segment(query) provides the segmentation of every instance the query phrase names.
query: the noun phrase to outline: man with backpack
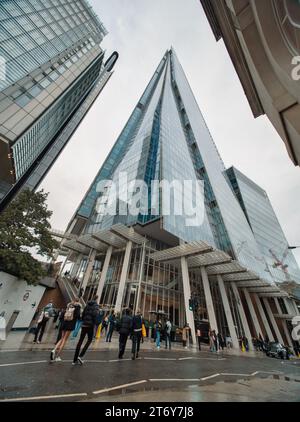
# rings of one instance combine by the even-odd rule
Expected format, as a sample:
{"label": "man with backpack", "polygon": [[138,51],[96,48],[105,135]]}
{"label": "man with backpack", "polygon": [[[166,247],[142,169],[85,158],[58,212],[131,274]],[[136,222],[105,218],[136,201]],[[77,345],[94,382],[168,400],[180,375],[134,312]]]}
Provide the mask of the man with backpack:
{"label": "man with backpack", "polygon": [[58,342],[53,350],[51,351],[50,358],[51,361],[61,361],[60,355],[71,333],[75,328],[77,320],[80,319],[81,311],[80,299],[75,297],[75,300],[67,305],[67,307],[64,313],[64,318],[62,322],[62,337]]}
{"label": "man with backpack", "polygon": [[132,328],[132,318],[130,315],[130,309],[125,309],[124,313],[118,325],[119,325],[119,359],[122,359],[124,354],[128,337],[131,332]]}
{"label": "man with backpack", "polygon": [[[77,345],[72,365],[80,364],[81,366],[84,362],[82,358],[83,358],[89,347],[92,342],[94,333],[94,328],[97,323],[97,318],[99,314],[99,306],[97,302],[98,297],[96,296],[90,301],[89,301],[83,311],[82,316],[81,333],[80,338]],[[87,335],[87,341],[85,345],[81,351],[82,343]]]}
{"label": "man with backpack", "polygon": [[41,343],[44,333],[47,324],[50,318],[51,317],[52,317],[54,313],[54,309],[53,304],[51,301],[49,304],[45,306],[40,314],[37,322],[37,326],[35,331],[35,335],[33,343]]}

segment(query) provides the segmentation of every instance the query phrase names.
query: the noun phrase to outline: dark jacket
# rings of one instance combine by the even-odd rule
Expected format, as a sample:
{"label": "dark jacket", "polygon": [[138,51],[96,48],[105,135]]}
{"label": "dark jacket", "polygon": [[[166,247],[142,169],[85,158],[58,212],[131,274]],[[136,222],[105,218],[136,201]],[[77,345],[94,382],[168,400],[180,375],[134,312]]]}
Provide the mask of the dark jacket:
{"label": "dark jacket", "polygon": [[131,333],[132,323],[132,317],[128,315],[123,315],[119,323],[119,328],[120,326],[119,333],[124,335],[128,335]]}
{"label": "dark jacket", "polygon": [[135,333],[141,333],[142,331],[142,329],[143,319],[141,315],[135,315],[132,319],[132,332]]}
{"label": "dark jacket", "polygon": [[82,316],[82,326],[86,327],[90,327],[96,325],[97,325],[97,320],[99,313],[99,306],[96,301],[89,301],[84,309]]}

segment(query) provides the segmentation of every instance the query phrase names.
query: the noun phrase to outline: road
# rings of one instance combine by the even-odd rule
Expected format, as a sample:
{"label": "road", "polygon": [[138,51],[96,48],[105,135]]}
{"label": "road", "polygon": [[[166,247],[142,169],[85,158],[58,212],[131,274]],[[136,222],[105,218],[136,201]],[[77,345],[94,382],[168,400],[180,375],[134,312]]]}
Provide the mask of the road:
{"label": "road", "polygon": [[139,359],[132,361],[128,352],[122,361],[117,359],[117,351],[92,351],[87,354],[85,364],[81,366],[71,366],[73,352],[68,350],[63,353],[63,362],[49,363],[49,351],[1,351],[0,356],[0,401],[152,401],[300,401],[300,359],[285,361],[264,357],[230,356],[218,356],[209,352],[189,353],[174,351],[143,351]]}

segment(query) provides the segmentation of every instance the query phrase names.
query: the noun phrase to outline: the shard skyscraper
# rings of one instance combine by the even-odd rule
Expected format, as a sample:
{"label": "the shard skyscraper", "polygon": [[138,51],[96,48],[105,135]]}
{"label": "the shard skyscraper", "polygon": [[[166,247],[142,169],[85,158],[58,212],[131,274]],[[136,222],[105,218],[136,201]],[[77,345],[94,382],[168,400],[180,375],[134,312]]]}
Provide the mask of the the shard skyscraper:
{"label": "the shard skyscraper", "polygon": [[[190,324],[195,341],[194,322],[198,322],[206,334],[208,325],[226,336],[230,334],[234,347],[238,347],[237,337],[267,335],[269,339],[283,340],[272,315],[279,310],[290,318],[292,308],[296,310],[293,300],[284,305],[283,296],[267,266],[265,256],[243,209],[195,99],[183,70],[172,48],[164,56],[120,135],[68,226],[63,245],[69,252],[66,263],[73,263],[69,273],[86,301],[97,292],[100,304],[119,313],[124,307],[141,308],[144,318],[150,320],[154,311],[169,315],[174,325],[182,327],[186,320]],[[278,325],[286,337],[284,341],[291,343],[287,322],[281,318]]]}

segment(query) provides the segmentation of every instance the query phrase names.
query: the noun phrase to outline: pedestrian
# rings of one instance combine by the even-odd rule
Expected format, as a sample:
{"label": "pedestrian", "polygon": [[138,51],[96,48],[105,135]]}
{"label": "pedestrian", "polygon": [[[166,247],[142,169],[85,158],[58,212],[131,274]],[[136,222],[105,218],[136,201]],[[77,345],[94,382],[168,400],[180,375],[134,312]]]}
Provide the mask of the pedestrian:
{"label": "pedestrian", "polygon": [[221,347],[223,352],[225,345],[225,341],[223,335],[220,333],[218,333],[217,335],[219,347],[220,349]]}
{"label": "pedestrian", "polygon": [[182,333],[182,338],[183,346],[186,350],[187,348],[187,341],[189,340],[190,328],[188,322],[183,328]]}
{"label": "pedestrian", "polygon": [[116,319],[114,312],[113,310],[108,318],[108,329],[106,338],[106,342],[111,342],[112,335],[115,327]]}
{"label": "pedestrian", "polygon": [[[97,319],[96,324],[94,330],[94,337],[95,339],[100,325],[102,324],[104,316],[104,310],[103,310],[101,305],[100,304],[100,309],[98,315],[97,314]],[[101,328],[101,333],[102,331],[102,326]]]}
{"label": "pedestrian", "polygon": [[60,340],[62,336],[62,330],[64,318],[65,309],[61,309],[61,312],[60,310],[58,321],[59,321],[58,328],[58,333],[57,338],[55,344],[56,345]]}
{"label": "pedestrian", "polygon": [[38,343],[39,345],[42,341],[42,340],[46,326],[51,316],[53,316],[54,310],[53,303],[51,302],[43,308],[40,314],[37,322],[37,326],[35,332],[35,336],[33,342],[34,343]]}
{"label": "pedestrian", "polygon": [[81,310],[81,306],[79,302],[80,300],[79,298],[75,298],[75,300],[67,305],[67,307],[64,313],[64,318],[62,324],[62,337],[58,342],[53,350],[51,351],[50,358],[51,361],[61,361],[60,355],[71,333],[75,328],[77,320],[80,318]]}
{"label": "pedestrian", "polygon": [[172,324],[169,318],[168,317],[165,327],[165,346],[166,350],[168,347],[170,351],[171,349],[171,336]]}
{"label": "pedestrian", "polygon": [[216,346],[214,330],[210,330],[209,333],[209,337],[210,351],[212,352],[216,352]]}
{"label": "pedestrian", "polygon": [[161,338],[162,324],[161,320],[158,316],[155,325],[156,341],[156,345],[157,349],[160,349],[160,342]]}
{"label": "pedestrian", "polygon": [[138,309],[132,320],[132,333],[131,337],[132,339],[132,360],[134,360],[139,357],[138,356],[140,349],[140,344],[142,337],[142,328],[143,320],[140,309]]}
{"label": "pedestrian", "polygon": [[119,322],[119,359],[122,359],[125,351],[126,347],[127,340],[132,330],[132,318],[130,315],[130,308],[129,310],[128,308],[124,310],[124,313]]}
{"label": "pedestrian", "polygon": [[198,326],[196,333],[196,334],[198,341],[199,351],[201,351],[201,331],[199,327]]}
{"label": "pedestrian", "polygon": [[[82,315],[81,332],[80,337],[78,342],[73,360],[73,365],[79,364],[81,365],[84,363],[83,358],[89,347],[92,342],[94,333],[94,328],[97,322],[97,317],[99,313],[99,306],[97,302],[98,296],[96,296],[90,301],[89,301],[83,311]],[[87,336],[87,341],[85,345],[81,351],[81,347],[86,336]]]}
{"label": "pedestrian", "polygon": [[103,320],[102,322],[101,335],[103,331],[104,329],[105,331],[105,336],[107,336],[108,322],[108,316],[106,315]]}
{"label": "pedestrian", "polygon": [[219,344],[218,337],[215,330],[213,330],[213,336],[215,347],[217,354],[219,351]]}

